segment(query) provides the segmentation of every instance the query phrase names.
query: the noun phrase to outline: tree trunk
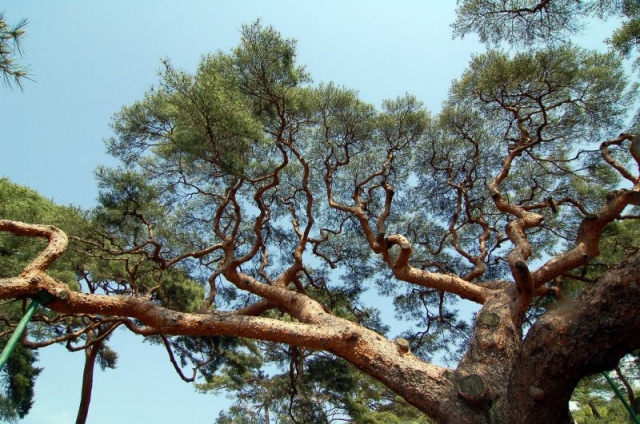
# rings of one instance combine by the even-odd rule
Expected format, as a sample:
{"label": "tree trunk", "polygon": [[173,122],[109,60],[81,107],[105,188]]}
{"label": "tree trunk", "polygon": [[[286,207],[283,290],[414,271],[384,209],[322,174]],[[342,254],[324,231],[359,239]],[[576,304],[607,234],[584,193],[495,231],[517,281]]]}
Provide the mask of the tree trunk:
{"label": "tree trunk", "polygon": [[85,349],[85,361],[83,373],[81,393],[81,398],[77,415],[76,424],[85,424],[87,419],[91,400],[95,363],[95,362],[102,340],[90,346]]}
{"label": "tree trunk", "polygon": [[[378,380],[439,423],[466,424],[500,423],[519,424],[529,423],[566,424],[572,422],[567,404],[575,387],[582,377],[614,368],[622,356],[640,347],[640,308],[640,252],[636,252],[579,295],[545,314],[534,323],[523,339],[521,328],[522,302],[518,301],[519,287],[512,283],[498,282],[485,293],[468,351],[456,370],[432,365],[413,355],[404,343],[394,342],[371,330],[326,312],[318,302],[303,294],[288,290],[285,285],[263,284],[246,275],[230,275],[229,280],[243,289],[263,297],[291,315],[296,321],[286,321],[214,311],[207,313],[186,313],[174,311],[143,299],[130,296],[109,296],[75,292],[46,274],[46,270],[64,250],[66,235],[56,228],[0,220],[0,229],[20,235],[49,237],[49,246],[17,277],[0,279],[0,299],[32,296],[44,289],[55,298],[46,306],[55,312],[117,316],[131,331],[145,335],[153,334],[207,336],[225,335],[250,338],[333,352]],[[97,344],[87,348],[82,400],[77,423],[85,423],[93,379],[93,369],[98,349]]]}
{"label": "tree trunk", "polygon": [[623,356],[640,346],[640,340],[637,336],[640,320],[640,255],[636,252],[573,300],[546,314],[535,323],[528,333],[524,341],[521,354],[512,371],[507,395],[510,407],[519,413],[510,415],[509,423],[571,423],[568,405],[573,390],[582,377],[614,368]]}
{"label": "tree trunk", "polygon": [[[570,398],[577,383],[585,376],[613,369],[624,355],[640,347],[640,340],[637,336],[640,320],[640,253],[635,253],[574,299],[545,314],[531,327],[523,341],[517,326],[510,322],[510,298],[501,295],[487,302],[479,312],[474,333],[469,349],[452,378],[458,397],[466,405],[449,411],[446,417],[436,417],[439,423],[504,423],[523,424],[527,423],[568,424],[573,422],[568,407]],[[419,409],[426,411],[425,407],[414,403]]]}

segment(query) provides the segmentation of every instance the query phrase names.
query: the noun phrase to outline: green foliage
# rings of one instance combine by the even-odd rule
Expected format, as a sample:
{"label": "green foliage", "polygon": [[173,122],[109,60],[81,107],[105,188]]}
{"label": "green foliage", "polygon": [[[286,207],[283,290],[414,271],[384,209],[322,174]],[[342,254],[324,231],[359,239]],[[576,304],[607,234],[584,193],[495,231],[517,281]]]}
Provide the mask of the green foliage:
{"label": "green foliage", "polygon": [[232,83],[227,76],[229,72],[229,59],[219,55],[206,57],[194,77],[176,70],[167,61],[161,74],[162,80],[160,87],[147,94],[144,100],[124,109],[114,120],[114,129],[119,136],[119,143],[112,140],[108,145],[109,152],[121,158],[127,163],[134,160],[150,147],[159,158],[174,161],[174,154],[179,154],[185,166],[194,171],[202,170],[208,164],[224,173],[239,174],[243,172],[243,162],[248,146],[260,138],[258,127],[246,110],[248,106],[238,91],[231,88]]}
{"label": "green foliage", "polygon": [[204,297],[204,290],[202,285],[187,276],[185,272],[177,269],[172,269],[162,274],[157,291],[157,298],[162,305],[171,309],[187,312],[195,312],[201,308]]}
{"label": "green foliage", "polygon": [[[55,205],[52,201],[45,199],[33,190],[11,183],[7,178],[0,178],[0,218],[32,223],[47,224],[56,226],[72,234],[83,231],[86,227],[86,222],[81,212],[75,208]],[[35,257],[47,245],[44,240],[31,238],[17,237],[3,232],[0,236],[0,277],[6,277],[18,275],[27,262]],[[66,255],[55,263],[50,270],[50,275],[74,288],[78,288],[75,270],[83,260],[78,250]]]}
{"label": "green foliage", "polygon": [[271,119],[284,113],[289,107],[286,103],[289,99],[289,95],[300,85],[310,80],[303,68],[296,65],[296,41],[289,39],[284,39],[273,27],[263,27],[259,20],[252,24],[243,27],[240,46],[233,50],[232,61],[233,70],[237,78],[238,87],[240,91],[250,96],[254,107],[254,113],[267,119]]}
{"label": "green foliage", "polygon": [[[572,416],[577,424],[595,424],[604,422],[609,423],[628,423],[632,424],[635,422],[623,404],[606,381],[602,375],[585,377],[576,388],[572,396],[572,400],[578,408],[572,412]],[[626,394],[623,387],[622,392]],[[639,411],[636,405],[636,411]]]}
{"label": "green foliage", "polygon": [[503,42],[515,45],[529,45],[539,43],[546,44],[560,42],[587,29],[589,20],[595,17],[604,18],[613,15],[629,16],[637,12],[637,0],[588,0],[584,1],[564,0],[547,1],[533,0],[462,0],[458,2],[457,18],[453,26],[455,36],[462,36],[472,33],[477,33],[483,43],[496,44]]}
{"label": "green foliage", "polygon": [[[17,344],[12,354],[5,365],[2,375],[2,384],[5,394],[0,395],[0,418],[4,421],[12,421],[18,418],[24,418],[29,411],[33,403],[35,380],[42,369],[33,366],[37,359],[37,353],[21,344]],[[0,345],[0,349],[4,349],[9,338],[4,336]]]}
{"label": "green foliage", "polygon": [[618,263],[631,252],[640,248],[640,222],[629,220],[616,222],[609,225],[601,242],[601,255],[599,258],[605,263],[610,266]]}
{"label": "green foliage", "polygon": [[[282,305],[278,308],[231,284],[238,271],[269,286],[287,268],[295,271],[288,288],[317,301],[326,311],[384,334],[390,331],[378,305],[365,305],[372,286],[393,302],[397,318],[410,324],[401,335],[410,341],[412,353],[424,359],[457,362],[468,345],[471,326],[458,316],[453,295],[396,279],[387,265],[400,254],[388,236],[400,232],[410,243],[413,269],[460,276],[470,282],[510,279],[506,257],[515,246],[502,232],[517,216],[497,207],[497,198],[520,210],[541,213],[545,222],[527,233],[536,260],[574,244],[578,222],[601,205],[603,196],[620,182],[593,147],[621,128],[633,98],[619,56],[593,52],[560,40],[582,28],[581,16],[604,16],[622,10],[629,19],[636,16],[633,2],[622,1],[608,7],[604,1],[467,1],[460,1],[455,29],[459,36],[476,30],[483,42],[527,45],[527,50],[509,52],[493,49],[472,57],[467,70],[454,83],[440,113],[432,116],[418,99],[408,94],[382,103],[380,109],[361,100],[355,91],[329,83],[313,86],[307,72],[296,63],[296,42],[257,22],[243,27],[240,45],[229,53],[206,54],[193,74],[174,68],[168,60],[163,61],[157,86],[113,117],[114,138],[107,141],[107,151],[122,161],[122,167],[97,170],[100,188],[99,205],[90,215],[56,205],[27,190],[0,179],[0,217],[56,225],[81,239],[50,272],[77,290],[79,279],[89,292],[141,297],[176,311],[205,313],[216,310],[250,309],[273,319],[292,320]],[[429,422],[421,413],[337,356],[314,350],[229,337],[158,336],[148,338],[167,347],[177,368],[192,365],[207,379],[198,389],[232,394],[236,403],[217,420],[222,423],[305,422],[412,423]],[[634,223],[611,224],[600,246],[605,254],[576,277],[575,291],[637,245]],[[0,265],[7,276],[18,274],[25,262],[42,248],[43,242],[0,236]],[[36,369],[28,353],[21,354],[28,377],[15,392],[17,415],[28,409]],[[88,324],[88,317],[69,317],[45,329],[37,327],[38,337],[56,336]],[[105,345],[97,353],[102,368],[116,366],[117,355]],[[634,32],[614,34],[612,44],[624,52]],[[13,305],[1,309],[13,321],[20,311]]]}
{"label": "green foliage", "polygon": [[619,13],[624,19],[620,28],[617,29],[612,35],[609,41],[613,48],[625,56],[630,56],[634,51],[640,39],[640,4],[634,0],[625,0],[621,2],[621,9]]}
{"label": "green foliage", "polygon": [[17,57],[23,55],[22,41],[24,37],[27,20],[23,19],[13,26],[8,23],[4,17],[4,13],[0,13],[0,73],[7,86],[14,84],[21,88],[24,80],[29,78],[27,68],[19,64]]}
{"label": "green foliage", "polygon": [[[0,178],[0,218],[16,220],[25,222],[54,225],[66,230],[70,235],[85,228],[84,219],[76,208],[57,206],[34,191],[12,183],[7,178]],[[35,366],[38,354],[18,343],[2,373],[4,393],[0,401],[0,414],[6,419],[23,418],[32,406],[35,380],[41,370]],[[46,245],[45,241],[2,233],[0,237],[0,279],[18,275],[26,264],[38,254]],[[83,261],[83,254],[73,250],[56,262],[49,271],[51,276],[66,283],[73,289],[78,289],[76,270]],[[24,313],[21,302],[9,302],[0,306],[0,314],[3,324],[0,329],[5,334],[10,334],[14,327],[6,323],[17,323]],[[31,331],[36,335],[43,337],[61,329],[43,327],[36,323],[31,325]]]}
{"label": "green foliage", "polygon": [[115,369],[117,365],[118,354],[107,345],[104,343],[100,343],[97,358],[98,363],[100,367],[103,371],[108,368]]}
{"label": "green foliage", "polygon": [[[326,423],[344,420],[360,424],[394,423],[430,423],[424,415],[395,395],[378,382],[356,370],[344,360],[322,353],[314,353],[295,350],[299,362],[290,364],[289,372],[268,375],[259,369],[264,365],[254,361],[248,368],[229,370],[223,370],[223,374],[215,377],[208,383],[199,386],[201,390],[218,392],[223,391],[236,402],[227,411],[223,411],[215,422],[236,423],[262,423],[272,420],[283,423]],[[293,347],[286,352],[269,349],[265,358],[271,358],[268,369],[272,369],[273,365],[280,367],[291,358],[291,354]]]}
{"label": "green foliage", "polygon": [[[294,41],[284,40],[271,28],[262,29],[259,22],[243,28],[242,45],[230,54],[205,55],[194,77],[173,67],[164,60],[160,86],[147,93],[144,100],[125,108],[114,117],[114,129],[118,137],[107,142],[108,151],[128,164],[138,160],[148,150],[165,166],[175,165],[182,172],[197,175],[205,181],[211,176],[243,175],[248,164],[250,151],[262,141],[262,122],[271,120],[283,112],[285,95],[306,79],[303,70],[294,66],[295,56]],[[148,167],[160,164],[145,163]]]}
{"label": "green foliage", "polygon": [[621,63],[614,55],[592,52],[567,43],[542,49],[517,53],[512,58],[505,53],[494,51],[475,56],[460,80],[454,82],[449,103],[471,102],[484,117],[491,119],[491,123],[499,126],[493,130],[507,140],[512,139],[516,140],[515,111],[521,116],[535,141],[541,143],[552,140],[558,140],[565,144],[571,143],[577,131],[582,140],[599,140],[602,136],[619,129],[626,112],[629,98],[624,96],[628,81]]}
{"label": "green foliage", "polygon": [[[306,237],[304,269],[290,287],[318,301],[330,312],[385,334],[390,329],[377,308],[364,303],[369,287],[377,287],[380,295],[392,298],[397,318],[416,326],[400,334],[411,342],[411,352],[425,359],[458,360],[467,346],[471,326],[458,316],[453,295],[397,281],[363,241],[363,225],[376,229],[381,237],[397,232],[408,236],[412,245],[412,266],[425,270],[467,276],[482,268],[482,279],[510,278],[504,258],[513,247],[501,233],[514,216],[498,211],[486,188],[503,168],[505,154],[520,148],[500,189],[509,203],[542,213],[546,223],[529,235],[536,260],[574,243],[575,234],[567,230],[601,204],[603,193],[618,186],[619,180],[592,147],[621,127],[633,96],[626,91],[628,82],[618,56],[587,51],[564,41],[533,49],[540,36],[573,33],[581,24],[573,19],[576,12],[606,14],[601,3],[550,2],[544,13],[554,14],[549,27],[527,34],[535,25],[516,23],[507,35],[503,21],[483,18],[483,40],[522,42],[531,48],[514,54],[493,49],[473,57],[466,72],[452,85],[450,96],[437,116],[430,114],[416,98],[408,94],[382,103],[381,109],[362,101],[355,91],[332,84],[314,86],[303,68],[296,64],[295,42],[258,23],[243,27],[240,45],[230,52],[204,56],[194,75],[175,69],[165,60],[158,84],[140,100],[114,116],[115,137],[107,143],[109,152],[124,162],[121,169],[99,169],[100,203],[94,216],[103,229],[95,237],[102,251],[114,252],[120,263],[101,265],[92,274],[120,284],[115,293],[147,294],[156,302],[176,310],[235,309],[255,304],[257,298],[228,283],[223,270],[230,263],[267,285],[290,264],[292,254]],[[294,422],[319,423],[341,418],[359,422],[427,422],[421,414],[337,357],[304,349],[233,339],[227,346],[219,339],[178,337],[170,340],[183,365],[213,360],[203,371],[208,379],[199,389],[230,393],[237,402],[217,420],[224,423]],[[481,7],[492,7],[498,2],[460,2],[459,35],[478,28],[462,24]],[[392,192],[394,213],[379,219]],[[263,314],[275,319],[291,319],[284,312],[272,310]],[[221,246],[215,253],[197,253],[210,246]],[[164,258],[186,257],[176,266]],[[365,215],[354,218],[354,207],[361,207]],[[549,200],[558,202],[558,211],[547,208]]]}

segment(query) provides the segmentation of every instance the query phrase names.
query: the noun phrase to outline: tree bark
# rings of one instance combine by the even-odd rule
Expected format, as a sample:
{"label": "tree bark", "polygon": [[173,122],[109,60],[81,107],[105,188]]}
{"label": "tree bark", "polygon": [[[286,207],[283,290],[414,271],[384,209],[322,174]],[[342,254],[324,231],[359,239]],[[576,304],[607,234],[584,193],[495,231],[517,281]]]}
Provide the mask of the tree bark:
{"label": "tree bark", "polygon": [[509,423],[570,423],[568,403],[574,388],[582,377],[614,368],[622,357],[640,346],[640,340],[637,336],[640,323],[640,252],[636,252],[609,272],[575,299],[544,315],[531,328],[524,341],[521,354],[512,371],[507,395],[510,406],[520,413],[511,415]]}
{"label": "tree bark", "polygon": [[524,424],[529,423],[566,424],[573,422],[568,407],[570,398],[576,385],[583,377],[614,368],[624,355],[640,347],[637,333],[640,323],[640,252],[636,252],[577,297],[546,313],[534,324],[523,340],[518,327],[513,324],[510,310],[513,306],[507,291],[505,296],[497,296],[485,304],[478,314],[470,347],[454,373],[452,384],[458,388],[458,395],[467,406],[449,412],[448,416],[439,422],[453,423],[462,422]]}
{"label": "tree bark", "polygon": [[[184,313],[171,310],[142,298],[130,296],[109,296],[74,292],[45,273],[46,269],[64,250],[66,239],[61,231],[51,227],[0,221],[0,229],[22,235],[49,238],[49,246],[19,276],[0,280],[0,299],[35,295],[43,289],[55,297],[46,307],[57,312],[116,317],[134,332],[146,335],[156,334],[206,336],[225,335],[252,338],[333,352],[375,378],[439,423],[471,424],[494,423],[528,423],[563,424],[571,422],[568,403],[575,386],[582,377],[615,367],[621,357],[640,347],[640,339],[636,336],[640,325],[640,252],[636,252],[574,299],[545,314],[522,336],[516,283],[505,283],[491,291],[478,315],[469,349],[456,370],[432,365],[414,356],[403,343],[399,344],[353,322],[339,318],[325,311],[319,303],[303,294],[288,290],[286,286],[263,284],[246,275],[230,275],[230,280],[239,287],[261,296],[290,314],[297,321],[288,321],[220,312],[200,313]],[[83,389],[83,394],[90,390],[97,346],[92,346],[87,352]],[[77,422],[83,422],[82,409],[88,406],[88,400],[81,405]]]}
{"label": "tree bark", "polygon": [[80,403],[76,420],[76,424],[85,424],[88,416],[91,399],[96,358],[102,341],[95,343],[85,349],[85,361],[83,373]]}

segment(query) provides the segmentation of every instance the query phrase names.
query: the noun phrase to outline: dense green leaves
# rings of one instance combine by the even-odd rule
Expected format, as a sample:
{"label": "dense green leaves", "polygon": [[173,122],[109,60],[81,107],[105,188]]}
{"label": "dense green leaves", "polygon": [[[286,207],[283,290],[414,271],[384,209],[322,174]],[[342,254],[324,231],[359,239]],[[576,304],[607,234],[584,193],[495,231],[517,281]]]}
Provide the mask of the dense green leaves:
{"label": "dense green leaves", "polygon": [[[37,353],[30,349],[19,344],[17,344],[12,354],[5,365],[2,376],[2,385],[4,393],[0,398],[0,418],[4,421],[13,421],[19,418],[24,418],[30,410],[33,403],[35,381],[42,369],[33,366],[37,360]],[[3,350],[6,345],[8,337],[4,337],[0,346]]]}
{"label": "dense green leaves", "polygon": [[114,118],[114,128],[119,138],[111,140],[108,145],[108,151],[128,163],[136,160],[148,149],[167,166],[177,167],[173,172],[179,172],[180,167],[186,167],[186,172],[212,172],[216,169],[223,173],[235,174],[242,173],[244,157],[249,146],[260,139],[259,127],[247,110],[249,106],[240,93],[232,88],[233,83],[227,75],[230,71],[228,58],[219,55],[206,57],[196,75],[192,77],[184,72],[174,69],[167,61],[161,74],[162,85],[146,95],[144,100],[126,108]]}
{"label": "dense green leaves", "polygon": [[491,121],[493,132],[507,141],[516,141],[521,137],[519,125],[524,126],[535,144],[547,142],[560,142],[561,148],[570,143],[596,141],[620,128],[631,99],[625,96],[627,81],[622,65],[614,55],[593,52],[567,44],[562,44],[540,50],[518,53],[511,57],[504,53],[493,51],[475,56],[465,74],[454,84],[449,102],[471,105]]}
{"label": "dense green leaves", "polygon": [[221,413],[216,422],[233,423],[265,423],[271,420],[283,423],[327,423],[345,420],[350,422],[366,424],[389,423],[429,423],[428,419],[374,380],[356,370],[344,360],[329,355],[290,348],[286,350],[269,350],[266,356],[271,364],[288,371],[271,375],[259,370],[258,365],[231,373],[227,371],[224,377],[217,377],[207,384],[200,386],[201,390],[223,391],[235,401],[229,410]]}
{"label": "dense green leaves", "polygon": [[[187,311],[249,307],[260,299],[231,285],[224,270],[231,264],[240,264],[245,273],[268,285],[296,260],[304,265],[289,287],[320,302],[328,311],[383,333],[390,330],[379,310],[364,303],[376,283],[380,295],[392,297],[397,317],[415,326],[401,333],[417,356],[457,361],[468,344],[471,327],[453,311],[454,297],[437,290],[409,285],[395,279],[363,239],[368,229],[380,237],[400,232],[413,244],[411,266],[433,272],[452,273],[474,281],[510,277],[505,257],[513,247],[502,231],[514,217],[497,209],[486,187],[495,180],[509,203],[543,213],[546,223],[528,236],[537,259],[570,245],[576,236],[568,228],[600,204],[602,193],[618,185],[618,180],[592,148],[620,128],[631,99],[622,65],[614,54],[597,53],[563,42],[515,53],[491,50],[473,57],[466,72],[452,86],[449,98],[436,116],[427,112],[419,100],[408,94],[382,103],[381,109],[361,101],[355,91],[328,83],[314,87],[304,69],[295,63],[295,42],[258,23],[243,27],[241,44],[231,52],[206,55],[193,75],[164,63],[158,86],[114,116],[115,137],[107,143],[109,151],[124,162],[126,169],[100,169],[101,203],[94,218],[107,230],[96,238],[101,249],[117,255],[124,267],[108,267],[94,274],[121,281],[122,289],[149,296],[171,309]],[[295,415],[302,422],[325,422],[329,410],[365,422],[401,420],[396,409],[383,410],[389,399],[338,359],[292,348],[241,342],[225,351],[225,360],[211,369],[202,390],[233,391],[239,401],[220,417],[220,422],[264,422],[269,414],[285,421]],[[483,39],[534,42],[545,34],[573,33],[580,23],[569,19],[581,5],[550,1],[539,10],[554,17],[542,29],[533,21],[516,23],[506,34],[499,21],[484,20]],[[182,338],[171,341],[186,363],[213,354],[212,345]],[[457,26],[460,34],[476,29],[463,23],[480,3],[463,2]],[[376,396],[382,396],[362,410],[355,407]],[[491,2],[484,2],[485,14],[493,13]],[[263,312],[276,319],[283,312]],[[271,366],[283,372],[266,373]],[[511,154],[509,166],[502,158]]]}
{"label": "dense green leaves", "polygon": [[[51,271],[51,275],[89,293],[115,295],[180,312],[226,317],[261,316],[249,337],[272,339],[280,323],[323,326],[322,319],[305,315],[300,299],[338,322],[409,340],[410,356],[455,364],[473,344],[472,325],[453,308],[459,297],[487,303],[508,301],[514,326],[507,341],[495,342],[496,353],[516,340],[527,307],[531,318],[548,306],[540,293],[556,287],[554,277],[567,279],[567,298],[634,247],[631,224],[610,223],[601,242],[604,258],[573,274],[563,269],[534,288],[529,266],[573,247],[582,224],[593,218],[620,180],[596,147],[622,129],[634,96],[617,53],[593,53],[564,40],[584,26],[580,17],[622,13],[632,22],[637,12],[635,2],[515,1],[459,1],[457,35],[478,32],[482,40],[495,46],[504,42],[527,49],[512,51],[490,49],[472,57],[467,70],[454,82],[440,112],[432,114],[410,93],[381,103],[380,108],[362,101],[355,91],[331,83],[314,86],[305,69],[296,63],[296,42],[257,22],[242,28],[240,45],[230,52],[205,55],[193,74],[163,62],[158,83],[140,100],[124,108],[113,117],[114,137],[107,141],[107,151],[122,161],[122,167],[98,169],[99,205],[89,214],[55,206],[29,191],[0,180],[0,217],[56,224],[76,238],[69,252]],[[194,381],[182,371],[189,367],[204,377],[200,390],[232,393],[237,402],[218,418],[221,423],[264,422],[321,423],[344,419],[360,423],[427,422],[415,409],[341,358],[349,356],[335,347],[332,353],[305,347],[219,336],[199,337],[157,333],[132,318],[118,317],[113,325],[125,324],[165,347],[183,380]],[[63,317],[37,334],[38,339],[66,337],[73,346],[111,328],[94,316]],[[17,274],[28,258],[42,248],[42,243],[2,236],[0,260],[8,276]],[[612,45],[627,54],[635,37],[631,25],[614,34]],[[115,367],[116,354],[101,343],[97,358],[102,367]],[[15,390],[28,407],[28,383]],[[22,357],[31,368],[30,383],[37,374],[31,356]],[[620,148],[613,155],[625,164],[628,154]],[[15,306],[4,307],[13,321],[19,312]],[[392,312],[404,328],[390,325]],[[505,289],[504,296],[486,294]]]}
{"label": "dense green leaves", "polygon": [[[635,422],[625,405],[630,407],[638,417],[640,413],[640,404],[637,391],[637,384],[640,379],[640,360],[636,351],[622,359],[615,369],[607,373],[608,379],[601,374],[585,377],[576,388],[572,397],[572,401],[577,406],[576,410],[572,415],[576,422],[580,424],[586,424],[605,421],[610,422],[627,422],[631,423]],[[622,397],[621,400],[607,379],[612,382]]]}
{"label": "dense green leaves", "polygon": [[[17,185],[4,178],[0,178],[0,218],[5,219],[12,219],[32,223],[43,223],[60,227],[73,233],[72,229],[81,230],[85,224],[80,211],[72,207],[59,206],[48,200],[43,198],[33,190]],[[46,245],[42,240],[22,238],[3,233],[0,236],[0,277],[7,277],[17,275],[30,259],[34,258],[42,249]],[[79,259],[68,254],[51,268],[52,275],[73,287],[77,286],[74,270]]]}
{"label": "dense green leaves", "polygon": [[259,20],[252,24],[244,27],[242,32],[241,45],[233,51],[233,70],[237,77],[240,89],[253,97],[256,104],[271,110],[256,109],[257,113],[268,112],[278,114],[283,113],[287,107],[286,100],[289,91],[310,80],[304,69],[296,64],[295,40],[285,39],[273,28],[262,26]]}
{"label": "dense green leaves", "polygon": [[[4,178],[0,178],[0,218],[19,220],[24,222],[43,223],[58,226],[72,232],[72,228],[78,229],[82,228],[83,219],[75,208],[57,206],[52,202],[43,198],[34,191],[15,184]],[[0,417],[6,421],[24,417],[28,412],[33,402],[35,380],[41,370],[35,366],[38,357],[36,352],[19,344],[14,351],[2,372],[3,393],[0,399]],[[37,239],[19,237],[4,233],[0,235],[0,279],[18,275],[26,264],[44,248],[45,243]],[[3,335],[2,349],[6,343],[16,324],[22,317],[26,303],[18,300],[0,305],[1,330]],[[76,268],[79,262],[79,256],[67,255],[55,263],[50,271],[51,275],[77,289]],[[32,329],[43,336],[57,330],[37,326]]]}

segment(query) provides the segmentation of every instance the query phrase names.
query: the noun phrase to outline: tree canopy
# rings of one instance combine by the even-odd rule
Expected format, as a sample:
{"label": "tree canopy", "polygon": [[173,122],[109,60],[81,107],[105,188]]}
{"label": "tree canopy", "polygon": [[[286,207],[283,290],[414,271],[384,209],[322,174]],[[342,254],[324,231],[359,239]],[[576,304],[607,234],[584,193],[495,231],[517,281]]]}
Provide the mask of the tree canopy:
{"label": "tree canopy", "polygon": [[[0,280],[0,299],[27,298],[44,289],[54,297],[24,343],[35,348],[59,341],[86,353],[84,415],[86,420],[93,363],[113,367],[116,355],[103,343],[118,325],[166,347],[176,371],[187,382],[202,376],[198,389],[237,393],[237,401],[218,422],[330,422],[344,418],[359,422],[571,422],[568,401],[581,378],[614,367],[622,357],[639,348],[638,276],[640,257],[629,241],[640,200],[639,167],[628,152],[635,135],[626,131],[637,94],[622,59],[629,54],[637,8],[634,1],[466,1],[459,2],[455,34],[478,33],[489,49],[473,56],[438,113],[427,111],[418,98],[406,93],[377,107],[362,101],[354,90],[332,83],[316,84],[296,59],[296,43],[257,21],[242,28],[241,44],[230,51],[205,55],[192,74],[163,61],[158,83],[139,100],[115,113],[106,151],[121,161],[121,167],[98,169],[99,204],[93,211],[60,210],[41,199],[33,200],[55,212],[29,216],[34,209],[19,206],[34,194],[4,199],[0,222],[3,259],[12,264]],[[586,19],[620,15],[627,19],[611,39],[611,52],[590,51],[566,39],[586,25]],[[470,323],[454,309],[461,299],[478,305],[479,313]],[[49,239],[47,246],[13,248],[32,237]],[[8,191],[25,190],[4,181]]]}

